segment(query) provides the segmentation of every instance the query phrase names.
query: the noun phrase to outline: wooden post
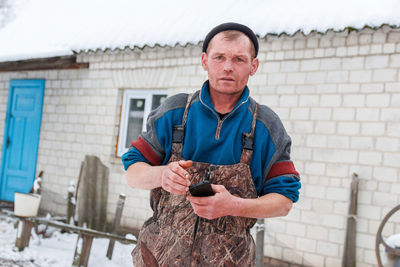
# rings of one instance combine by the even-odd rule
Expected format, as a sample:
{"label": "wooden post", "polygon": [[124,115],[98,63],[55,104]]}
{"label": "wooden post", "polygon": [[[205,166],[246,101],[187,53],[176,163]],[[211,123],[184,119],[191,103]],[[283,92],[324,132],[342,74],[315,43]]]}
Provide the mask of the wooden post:
{"label": "wooden post", "polygon": [[264,266],[264,219],[258,219],[256,225],[255,223],[256,233],[256,267],[260,267]]}
{"label": "wooden post", "polygon": [[[119,229],[122,212],[124,205],[126,196],[124,194],[120,194],[119,197],[117,205],[117,207],[113,223],[111,231],[112,235],[113,234],[117,233],[118,229]],[[109,258],[111,260],[115,243],[115,240],[110,239],[109,242],[109,244],[107,252],[107,258]]]}
{"label": "wooden post", "polygon": [[78,237],[77,244],[75,249],[73,261],[72,266],[75,267],[87,267],[90,254],[90,252],[93,240],[93,236],[92,236],[85,234],[80,234]]}
{"label": "wooden post", "polygon": [[31,233],[33,226],[33,222],[28,220],[22,219],[18,222],[17,232],[17,236],[15,244],[19,251],[25,250],[23,249],[29,245],[29,244]]}
{"label": "wooden post", "polygon": [[74,219],[76,204],[76,200],[74,195],[75,191],[75,186],[73,182],[71,182],[68,191],[68,195],[67,214],[67,224],[71,224],[71,221],[74,225],[75,223]]}
{"label": "wooden post", "polygon": [[343,267],[356,267],[356,233],[357,207],[358,187],[359,181],[358,176],[355,172],[352,177],[351,188],[350,200],[349,211],[347,222],[347,226],[346,237],[344,247],[344,253],[342,263]]}

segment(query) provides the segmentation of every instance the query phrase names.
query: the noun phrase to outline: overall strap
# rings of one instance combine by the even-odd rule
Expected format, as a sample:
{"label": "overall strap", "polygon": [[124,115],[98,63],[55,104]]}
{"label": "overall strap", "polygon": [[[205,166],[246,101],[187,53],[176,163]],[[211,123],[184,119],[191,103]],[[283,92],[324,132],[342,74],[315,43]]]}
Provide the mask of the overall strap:
{"label": "overall strap", "polygon": [[250,165],[252,157],[253,151],[254,140],[254,136],[258,111],[258,103],[255,103],[254,113],[253,114],[251,127],[251,131],[248,133],[244,132],[242,135],[242,153],[240,161],[241,163],[245,163],[249,165]]}
{"label": "overall strap", "polygon": [[173,127],[172,140],[172,154],[174,154],[179,157],[183,156],[182,155],[183,144],[184,142],[185,128],[188,112],[193,95],[194,94],[189,94],[182,119],[182,124]]}

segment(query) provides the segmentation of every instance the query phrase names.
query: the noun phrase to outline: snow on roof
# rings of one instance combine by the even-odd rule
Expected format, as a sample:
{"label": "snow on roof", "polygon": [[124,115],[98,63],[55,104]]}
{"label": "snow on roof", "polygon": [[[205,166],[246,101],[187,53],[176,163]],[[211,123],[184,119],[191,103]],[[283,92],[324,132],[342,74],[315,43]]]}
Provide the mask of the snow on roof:
{"label": "snow on roof", "polygon": [[118,48],[152,46],[156,45],[167,46],[194,44],[201,42],[209,30],[220,23],[231,21],[246,24],[262,38],[268,34],[293,33],[301,31],[307,34],[311,31],[325,32],[329,29],[340,31],[347,27],[351,27],[359,29],[365,26],[378,27],[384,24],[400,26],[400,0],[236,0],[200,0],[196,1],[180,0],[112,0],[27,0],[27,4],[18,12],[16,18],[0,29],[0,61],[6,61],[73,54],[80,51],[114,49]]}

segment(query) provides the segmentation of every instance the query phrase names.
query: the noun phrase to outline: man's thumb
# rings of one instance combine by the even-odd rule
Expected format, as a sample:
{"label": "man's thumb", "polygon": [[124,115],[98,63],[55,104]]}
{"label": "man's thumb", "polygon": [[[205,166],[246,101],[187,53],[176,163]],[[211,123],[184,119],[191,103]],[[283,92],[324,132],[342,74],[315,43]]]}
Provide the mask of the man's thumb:
{"label": "man's thumb", "polygon": [[191,167],[193,163],[191,160],[186,160],[188,161],[182,160],[181,160],[178,162],[181,167],[186,169],[187,168]]}

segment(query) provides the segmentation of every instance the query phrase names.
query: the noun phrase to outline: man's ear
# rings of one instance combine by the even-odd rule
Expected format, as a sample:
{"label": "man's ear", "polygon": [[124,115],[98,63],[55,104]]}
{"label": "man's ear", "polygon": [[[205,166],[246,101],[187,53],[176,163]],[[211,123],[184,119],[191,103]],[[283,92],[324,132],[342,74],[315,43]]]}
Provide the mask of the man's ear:
{"label": "man's ear", "polygon": [[201,60],[202,66],[205,71],[208,71],[207,61],[208,55],[204,52],[203,51],[201,58]]}
{"label": "man's ear", "polygon": [[255,58],[252,60],[251,67],[250,75],[253,76],[256,72],[259,66],[259,62],[258,58]]}

